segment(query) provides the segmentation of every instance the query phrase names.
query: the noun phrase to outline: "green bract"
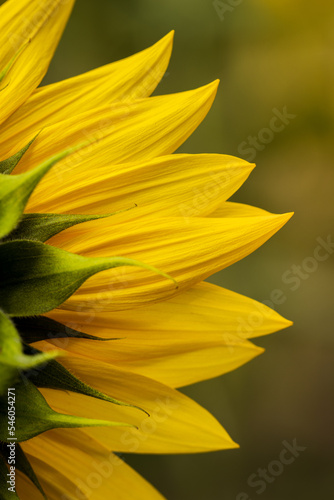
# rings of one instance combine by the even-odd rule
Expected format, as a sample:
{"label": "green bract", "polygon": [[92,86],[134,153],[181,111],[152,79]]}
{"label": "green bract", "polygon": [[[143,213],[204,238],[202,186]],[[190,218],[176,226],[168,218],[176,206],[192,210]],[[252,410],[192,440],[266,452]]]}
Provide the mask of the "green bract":
{"label": "green bract", "polygon": [[165,277],[169,277],[155,268],[135,260],[121,257],[101,258],[92,258],[80,256],[39,242],[26,240],[16,240],[3,243],[0,247],[0,271],[2,278],[2,288],[0,292],[0,303],[4,311],[11,316],[28,316],[45,313],[57,307],[65,301],[91,276],[101,271],[121,266],[138,266],[148,269]]}
{"label": "green bract", "polygon": [[7,489],[8,444],[12,442],[8,437],[9,408],[7,394],[9,387],[15,396],[15,403],[10,408],[15,415],[16,468],[26,475],[45,497],[44,493],[28,460],[18,443],[32,438],[48,430],[60,428],[107,426],[133,426],[129,423],[90,419],[58,413],[52,410],[38,388],[70,391],[119,405],[142,409],[127,402],[122,402],[97,390],[80,380],[53,358],[64,352],[53,349],[43,353],[28,344],[32,342],[54,339],[80,338],[105,341],[118,339],[105,339],[77,331],[41,315],[59,306],[76,291],[86,279],[98,272],[120,266],[140,266],[169,279],[173,279],[153,267],[131,259],[121,257],[89,258],[67,252],[43,243],[53,236],[72,226],[112,215],[108,214],[101,215],[27,214],[23,213],[30,196],[39,182],[55,163],[86,144],[63,151],[32,170],[18,175],[10,175],[35,139],[33,139],[17,153],[0,163],[0,260],[0,452],[0,498],[6,500],[18,499],[16,493]]}
{"label": "green bract", "polygon": [[98,340],[102,341],[119,340],[118,338],[104,338],[87,334],[73,329],[47,317],[41,316],[36,317],[29,317],[15,318],[15,324],[19,330],[22,339],[28,343],[36,342],[41,340],[64,339],[66,340],[57,340],[57,346],[62,347],[68,338],[82,338],[88,340]]}
{"label": "green bract", "polygon": [[39,182],[55,163],[74,152],[78,148],[70,148],[54,156],[37,167],[23,174],[14,175],[0,174],[0,238],[2,238],[10,233],[18,223],[25,207],[31,194]]}
{"label": "green bract", "polygon": [[[35,385],[26,378],[23,378],[23,381],[15,385],[16,401],[16,406],[15,410],[16,416],[16,426],[15,435],[18,441],[24,441],[32,438],[48,430],[59,428],[68,428],[89,427],[106,426],[110,427],[117,426],[125,426],[134,427],[130,424],[126,423],[84,418],[71,415],[60,414],[51,409],[42,395]],[[0,440],[5,442],[8,436],[7,401],[2,399],[0,402]]]}
{"label": "green bract", "polygon": [[37,352],[32,355],[28,355],[24,354],[22,344],[18,333],[10,319],[1,311],[0,312],[0,367],[0,395],[7,391],[7,387],[13,383],[18,376],[20,370],[26,370],[34,367],[56,357],[60,352],[53,350],[46,353]]}
{"label": "green bract", "polygon": [[[45,365],[41,366],[36,369],[28,370],[23,373],[23,377],[27,378],[37,386],[35,387],[48,388],[74,392],[109,402],[118,405],[125,406],[129,406],[133,408],[142,409],[127,403],[122,402],[104,394],[85,383],[80,380],[72,374],[62,365],[56,361],[52,360]],[[25,351],[30,354],[37,355],[40,351],[30,346],[25,346]]]}
{"label": "green bract", "polygon": [[55,214],[28,213],[30,214],[24,214],[15,230],[9,235],[8,239],[23,239],[36,240],[41,242],[45,242],[53,236],[68,228],[81,223],[107,217],[113,214],[101,215]]}
{"label": "green bract", "polygon": [[30,146],[34,141],[36,137],[34,137],[34,138],[17,153],[16,153],[9,158],[5,160],[0,161],[0,173],[3,174],[10,174],[14,169]]}

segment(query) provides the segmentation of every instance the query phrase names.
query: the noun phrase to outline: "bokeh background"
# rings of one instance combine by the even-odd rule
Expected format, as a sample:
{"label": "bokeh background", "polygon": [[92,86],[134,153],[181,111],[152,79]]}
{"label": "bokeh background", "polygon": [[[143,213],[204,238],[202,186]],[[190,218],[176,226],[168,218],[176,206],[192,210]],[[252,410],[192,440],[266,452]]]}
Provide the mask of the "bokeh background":
{"label": "bokeh background", "polygon": [[[159,0],[78,0],[72,16],[45,81],[50,83],[130,55],[151,45],[172,29],[176,30],[173,55],[168,72],[156,92],[162,94],[191,89],[220,77],[221,82],[216,101],[206,120],[181,148],[181,152],[204,152],[227,153],[255,161],[258,167],[232,200],[258,206],[277,213],[295,211],[295,216],[283,229],[257,252],[213,277],[212,281],[261,301],[271,301],[273,290],[281,290],[280,304],[273,304],[276,309],[295,323],[291,329],[258,340],[257,344],[266,348],[266,353],[240,369],[225,376],[184,389],[218,418],[241,447],[237,450],[200,455],[172,456],[125,456],[126,460],[145,476],[170,500],[243,500],[260,498],[269,500],[331,498],[334,492],[333,429],[334,403],[332,285],[334,254],[329,252],[326,261],[311,261],[319,239],[334,238],[333,217],[333,163],[334,5],[332,1],[284,0]],[[270,483],[262,494],[247,484],[248,477],[278,458],[285,441],[292,442],[307,448]],[[290,117],[281,132],[266,133],[276,109],[283,112],[285,107]],[[250,145],[251,136],[256,138],[256,147]],[[297,280],[289,282],[293,274]]]}

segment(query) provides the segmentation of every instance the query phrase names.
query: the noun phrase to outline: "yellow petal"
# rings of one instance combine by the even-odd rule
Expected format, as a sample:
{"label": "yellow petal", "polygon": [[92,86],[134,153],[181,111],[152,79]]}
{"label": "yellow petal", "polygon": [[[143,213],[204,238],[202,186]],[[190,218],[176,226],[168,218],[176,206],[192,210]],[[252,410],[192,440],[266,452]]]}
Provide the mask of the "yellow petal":
{"label": "yellow petal", "polygon": [[[131,341],[131,336],[110,343],[95,341],[58,341],[50,342],[54,345],[66,345],[66,351],[74,355],[81,355],[87,358],[105,362],[151,378],[174,388],[184,386],[208,379],[216,377],[236,369],[261,354],[264,350],[256,346],[250,342],[230,333],[220,332],[220,339],[215,341],[208,339],[205,331],[201,332],[205,340],[191,342],[191,337],[189,333],[183,342],[176,338],[176,331],[172,330],[170,335],[171,343],[166,345],[166,338],[159,342],[159,332],[148,332]],[[45,349],[45,342],[35,345],[40,349]]]}
{"label": "yellow petal", "polygon": [[[20,500],[29,500],[33,499],[36,500],[44,500],[43,496],[39,491],[27,477],[25,474],[24,474],[17,468],[15,472],[16,476],[16,491]],[[49,496],[48,500],[59,500],[61,497],[58,492],[57,496],[53,495],[54,496]]]}
{"label": "yellow petal", "polygon": [[265,216],[271,214],[267,211],[250,205],[232,202],[226,202],[214,210],[210,215],[210,217],[221,218],[228,217],[226,218],[239,217],[248,217]]}
{"label": "yellow petal", "polygon": [[99,415],[110,420],[118,420],[136,425],[139,429],[131,428],[116,428],[108,429],[104,428],[86,429],[86,433],[113,450],[134,453],[184,453],[208,451],[229,448],[233,448],[237,446],[218,422],[210,413],[186,396],[172,388],[146,377],[120,369],[111,365],[81,357],[66,356],[62,362],[68,369],[82,380],[103,392],[125,402],[129,402],[146,410],[151,416],[146,415],[137,409],[115,405],[96,399],[89,399],[83,395],[48,389],[41,390],[51,406],[60,412],[95,418]]}
{"label": "yellow petal", "polygon": [[174,215],[186,218],[194,216],[206,216],[214,210],[237,190],[246,179],[253,168],[248,162],[228,155],[204,154],[200,155],[171,155],[157,158],[140,163],[121,164],[83,171],[82,165],[78,164],[64,175],[62,181],[49,177],[36,188],[30,200],[27,211],[33,212],[88,213],[110,213],[136,205],[145,210],[133,210],[128,215],[134,218],[149,213],[164,215]]}
{"label": "yellow petal", "polygon": [[[80,115],[80,120],[75,116],[51,126],[43,129],[33,144],[25,154],[14,173],[19,173],[39,164],[47,158],[71,145],[80,144],[87,138],[95,141],[68,157],[67,161],[61,162],[50,172],[49,183],[53,178],[55,182],[64,181],[66,172],[80,163],[83,172],[100,168],[118,163],[146,160],[171,153],[184,142],[204,118],[210,108],[217,90],[217,81],[195,90],[170,95],[148,98],[127,103],[118,103],[102,108],[95,109]],[[16,144],[12,152],[16,152],[20,149],[21,144]],[[26,137],[22,143],[22,148],[27,142]],[[68,182],[68,174],[65,181]]]}
{"label": "yellow petal", "polygon": [[38,88],[16,112],[6,121],[0,134],[0,144],[4,143],[7,150],[19,143],[25,141],[27,137],[36,135],[42,128],[101,106],[106,106],[110,103],[118,101],[131,101],[149,96],[153,91],[163,76],[168,64],[172,47],[173,31],[151,47],[130,57],[96,69],[87,73],[47,86]]}
{"label": "yellow petal", "polygon": [[178,283],[178,289],[169,281],[142,269],[123,267],[97,274],[88,280],[60,307],[64,309],[79,310],[83,305],[92,311],[107,310],[122,310],[139,306],[170,298],[220,270],[243,258],[261,245],[286,223],[291,214],[241,218],[192,218],[188,219],[172,217],[168,218],[145,217],[139,221],[127,221],[127,212],[108,219],[90,222],[67,230],[51,239],[50,243],[71,252],[94,257],[110,255],[130,257],[155,266],[172,276]]}
{"label": "yellow petal", "polygon": [[[72,433],[65,432],[61,429],[49,432],[26,442],[22,446],[39,478],[41,483],[50,499],[58,500],[62,498],[61,494],[67,495],[71,498],[85,498],[93,500],[105,500],[111,498],[119,500],[163,500],[162,496],[147,482],[129,466],[104,446],[80,430],[76,430]],[[56,495],[56,488],[62,493]]]}
{"label": "yellow petal", "polygon": [[[50,455],[47,463],[38,457],[30,456],[28,452],[26,455],[47,497],[47,500],[57,500],[65,498],[67,500],[67,494],[74,491],[79,491],[72,480],[72,478],[67,477],[64,471],[67,466],[66,456],[63,457],[63,470],[58,470],[50,464],[54,464]],[[31,482],[24,476],[20,473],[17,483],[17,490],[20,500],[43,500],[43,497],[37,488],[33,486]],[[22,447],[24,451],[29,451],[29,446],[23,446]],[[84,500],[89,500],[84,496],[80,496]],[[43,451],[39,454],[43,457]],[[72,498],[77,498],[73,496]]]}
{"label": "yellow petal", "polygon": [[5,68],[11,59],[17,54],[17,58],[0,85],[0,124],[23,103],[36,88],[44,76],[72,9],[74,0],[35,0],[9,0],[0,7],[0,71]]}
{"label": "yellow petal", "polygon": [[94,315],[83,311],[76,313],[71,311],[57,310],[50,312],[48,316],[68,326],[89,334],[109,338],[116,338],[120,340],[104,342],[75,339],[57,339],[51,342],[54,346],[64,348],[69,352],[122,367],[154,379],[173,387],[179,387],[223,374],[237,368],[263,351],[245,339],[265,335],[290,326],[290,322],[268,307],[256,301],[209,283],[203,282],[170,300],[137,309],[134,316],[124,312],[99,312]]}

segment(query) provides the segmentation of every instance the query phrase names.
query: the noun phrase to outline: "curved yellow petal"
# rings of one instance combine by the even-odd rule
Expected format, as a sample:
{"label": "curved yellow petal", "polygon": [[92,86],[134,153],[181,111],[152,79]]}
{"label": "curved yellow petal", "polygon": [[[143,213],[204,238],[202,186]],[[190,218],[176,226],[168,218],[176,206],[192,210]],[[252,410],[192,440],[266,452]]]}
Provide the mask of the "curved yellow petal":
{"label": "curved yellow petal", "polygon": [[27,100],[4,124],[0,133],[0,149],[5,152],[15,147],[20,141],[25,142],[27,137],[34,136],[44,127],[102,106],[106,106],[110,103],[120,101],[131,101],[149,96],[158,84],[165,72],[171,55],[173,36],[173,31],[151,47],[127,58],[96,69],[81,75],[37,89]]}
{"label": "curved yellow petal", "polygon": [[[39,500],[44,500],[42,495],[39,491],[27,477],[25,474],[24,474],[17,468],[15,472],[16,476],[16,491],[18,496],[20,500],[32,500],[30,499]],[[60,500],[59,490],[57,495],[49,496],[48,500]]]}
{"label": "curved yellow petal", "polygon": [[270,215],[270,212],[260,208],[255,207],[250,205],[232,202],[227,202],[222,204],[211,213],[210,217],[218,218],[249,217],[263,216]]}
{"label": "curved yellow petal", "polygon": [[[219,376],[236,369],[265,351],[250,342],[230,333],[220,333],[220,339],[215,341],[207,339],[207,335],[203,331],[204,341],[191,341],[190,335],[182,342],[176,339],[175,331],[171,331],[173,335],[169,335],[175,341],[166,346],[166,339],[159,344],[159,331],[155,336],[147,334],[131,341],[129,337],[110,343],[95,341],[56,341],[51,343],[55,345],[66,345],[66,351],[74,355],[80,355],[88,358],[88,364],[91,359],[111,364],[151,378],[174,388],[181,387]],[[44,343],[37,346],[41,349],[46,348]]]}
{"label": "curved yellow petal", "polygon": [[223,374],[237,368],[263,351],[245,339],[265,335],[290,326],[290,322],[268,307],[256,301],[209,283],[203,282],[170,300],[137,309],[134,316],[124,312],[97,312],[96,314],[58,310],[48,313],[49,317],[66,325],[92,335],[120,340],[104,342],[79,339],[57,339],[50,342],[57,347],[59,346],[69,352],[122,367],[154,379],[173,387],[180,387]]}
{"label": "curved yellow petal", "polygon": [[0,124],[21,105],[37,87],[45,74],[72,9],[75,0],[29,0],[8,0],[0,8],[0,73],[16,55],[15,61],[0,84]]}
{"label": "curved yellow petal", "polygon": [[[75,116],[44,129],[41,132],[15,169],[15,174],[25,171],[39,164],[49,157],[66,148],[70,145],[81,144],[87,139],[93,141],[84,148],[69,156],[66,161],[61,161],[50,173],[49,182],[65,180],[66,173],[80,163],[82,171],[94,170],[117,163],[141,161],[172,153],[189,137],[206,115],[210,108],[217,90],[217,81],[195,90],[170,95],[148,98],[132,102],[116,103],[106,107],[95,109],[80,115],[80,120]],[[14,152],[20,149],[21,144],[16,144]],[[22,147],[28,142],[22,141]]]}
{"label": "curved yellow petal", "polygon": [[104,401],[90,398],[78,394],[48,389],[41,389],[49,404],[58,411],[77,415],[95,418],[99,415],[110,420],[118,420],[136,425],[139,429],[131,428],[124,429],[116,428],[109,429],[103,428],[88,429],[84,431],[112,450],[133,453],[188,453],[233,448],[237,446],[216,419],[206,410],[186,396],[172,388],[151,379],[99,361],[89,360],[83,357],[66,356],[61,362],[68,369],[82,380],[103,392],[125,402],[129,402],[146,410],[151,416],[146,415],[137,409],[110,404]]}
{"label": "curved yellow petal", "polygon": [[[66,454],[63,458],[63,468],[60,470],[53,466],[53,461],[50,455],[48,461],[43,461],[43,452],[41,452],[39,457],[30,456],[28,452],[26,456],[34,470],[35,473],[47,497],[47,500],[57,500],[65,498],[67,500],[67,494],[74,492],[83,496],[80,497],[84,500],[88,500],[87,496],[84,496],[82,491],[77,488],[72,479],[68,475],[64,473],[67,467]],[[19,478],[17,491],[19,495],[20,500],[43,500],[43,497],[37,488],[30,483],[25,476],[20,475]],[[22,447],[24,451],[29,451],[29,446],[23,446]],[[38,443],[42,446],[44,444]],[[74,496],[71,498],[78,498]]]}
{"label": "curved yellow petal", "polygon": [[163,500],[163,496],[129,466],[106,447],[82,431],[76,430],[72,433],[54,430],[23,443],[23,447],[50,500],[62,498],[61,494],[55,495],[54,488],[61,488],[61,493],[66,495],[70,498],[75,498],[97,500],[105,500],[111,498],[119,500]]}
{"label": "curved yellow petal", "polygon": [[185,290],[214,273],[236,262],[252,252],[266,241],[286,223],[291,214],[236,218],[191,218],[187,220],[175,217],[165,218],[145,217],[138,221],[127,221],[127,212],[108,219],[102,219],[77,226],[61,233],[50,240],[51,244],[71,252],[94,257],[110,255],[130,257],[153,265],[172,276],[178,283],[178,289],[169,281],[142,269],[122,267],[97,274],[85,282],[60,308],[78,311],[83,305],[92,311],[129,309],[169,298]]}
{"label": "curved yellow petal", "polygon": [[32,212],[89,213],[112,213],[132,206],[136,206],[145,210],[133,210],[128,215],[134,218],[150,213],[161,216],[172,215],[184,217],[205,216],[209,214],[234,193],[247,178],[253,168],[248,162],[228,155],[209,154],[185,155],[164,156],[143,162],[108,166],[83,172],[82,165],[78,164],[64,174],[64,179],[58,181],[53,177],[46,178],[35,190],[30,199],[27,211]]}

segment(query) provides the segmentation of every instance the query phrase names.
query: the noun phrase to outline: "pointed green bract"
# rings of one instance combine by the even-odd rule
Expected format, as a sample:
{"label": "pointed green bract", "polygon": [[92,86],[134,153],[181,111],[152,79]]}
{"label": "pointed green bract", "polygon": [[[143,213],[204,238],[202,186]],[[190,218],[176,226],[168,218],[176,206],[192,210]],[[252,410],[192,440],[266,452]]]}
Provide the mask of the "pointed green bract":
{"label": "pointed green bract", "polygon": [[28,142],[28,144],[23,147],[19,152],[13,155],[9,158],[5,160],[0,161],[0,173],[8,175],[12,172],[23,156],[37,137],[37,134],[32,140]]}
{"label": "pointed green bract", "polygon": [[22,339],[27,343],[37,342],[42,340],[65,339],[58,342],[60,348],[62,347],[68,338],[79,338],[89,340],[105,341],[118,340],[120,338],[104,338],[91,335],[75,330],[50,318],[42,316],[36,317],[28,317],[14,318],[14,322],[19,332]]}
{"label": "pointed green bract", "polygon": [[[30,439],[48,430],[59,428],[72,428],[108,426],[106,427],[123,426],[134,427],[133,425],[126,423],[84,418],[68,415],[58,413],[51,409],[43,396],[35,386],[27,379],[15,385],[16,401],[16,425],[15,436],[19,442]],[[0,440],[5,441],[8,435],[7,402],[6,398],[0,398]]]}
{"label": "pointed green bract", "polygon": [[65,301],[91,276],[101,271],[121,266],[138,266],[149,270],[175,282],[171,277],[153,267],[135,260],[121,257],[102,258],[92,258],[80,256],[42,243],[24,240],[5,242],[0,247],[0,273],[2,277],[2,287],[0,291],[0,303],[4,311],[11,316],[29,316],[42,314],[55,308]]}
{"label": "pointed green bract", "polygon": [[[42,366],[32,370],[23,373],[23,376],[27,377],[36,387],[43,388],[48,388],[75,392],[81,394],[109,402],[118,405],[131,407],[146,412],[137,406],[122,402],[103,393],[86,384],[69,372],[66,368],[56,361],[52,360],[46,366]],[[35,355],[42,352],[32,347],[27,345],[25,347],[25,352],[31,355]]]}
{"label": "pointed green bract", "polygon": [[113,214],[97,215],[62,214],[54,214],[31,213],[27,214],[24,214],[17,227],[8,235],[7,240],[26,239],[44,242],[51,238],[53,236],[73,226],[78,224],[111,216]]}
{"label": "pointed green bract", "polygon": [[75,225],[107,217],[133,209],[135,207],[132,207],[122,210],[109,214],[68,214],[46,213],[33,213],[23,214],[18,226],[6,237],[6,240],[26,239],[44,242],[51,238],[53,236]]}
{"label": "pointed green bract", "polygon": [[83,145],[77,147],[69,148],[54,156],[32,170],[22,174],[16,175],[12,175],[0,174],[0,238],[2,238],[10,233],[16,226],[20,219],[31,194],[39,182],[43,177],[52,167],[56,163],[75,151]]}
{"label": "pointed green bract", "polygon": [[[27,457],[19,444],[20,443],[15,443],[15,467],[28,477],[30,480],[42,494],[45,500],[47,500],[47,498]],[[0,443],[0,452],[7,462],[8,464],[9,454],[9,449],[6,443]]]}
{"label": "pointed green bract", "polygon": [[46,353],[39,353],[31,356],[24,353],[20,337],[12,321],[0,310],[0,395],[6,392],[8,387],[15,381],[19,374],[20,370],[26,370],[47,362],[48,361],[59,355],[59,351],[53,350]]}

